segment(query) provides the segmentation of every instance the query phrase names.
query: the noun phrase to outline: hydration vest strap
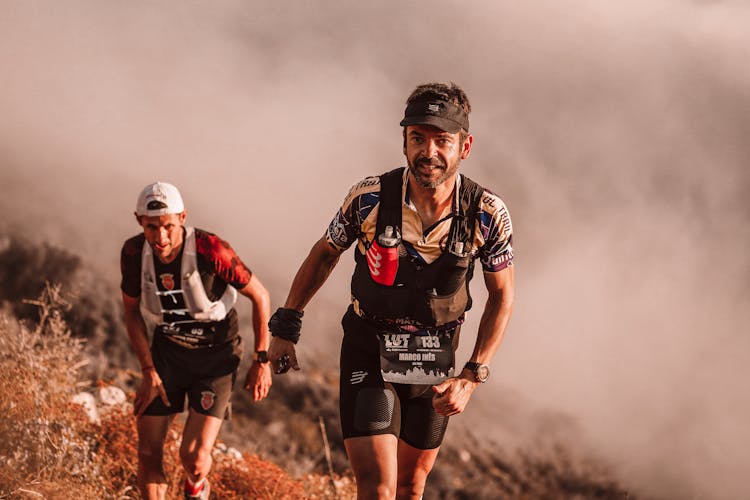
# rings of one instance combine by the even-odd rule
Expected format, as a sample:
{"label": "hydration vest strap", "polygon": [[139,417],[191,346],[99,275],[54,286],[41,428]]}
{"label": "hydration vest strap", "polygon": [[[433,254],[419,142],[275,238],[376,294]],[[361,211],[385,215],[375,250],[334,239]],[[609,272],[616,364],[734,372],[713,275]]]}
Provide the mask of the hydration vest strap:
{"label": "hydration vest strap", "polygon": [[470,253],[475,228],[476,216],[484,189],[478,184],[462,174],[461,175],[461,183],[459,191],[459,213],[454,218],[450,231],[448,242],[448,249],[453,251],[453,242],[463,242],[464,246],[462,254]]}
{"label": "hydration vest strap", "polygon": [[[454,242],[463,242],[464,246],[463,253],[468,253],[471,249],[476,219],[476,215],[484,189],[478,184],[461,173],[461,181],[459,191],[459,213],[453,217],[447,243],[449,251],[453,249]],[[386,226],[392,226],[400,231],[402,220],[403,175],[405,168],[401,167],[380,175],[380,195],[379,208],[376,229],[376,237],[384,232]]]}
{"label": "hydration vest strap", "polygon": [[402,167],[380,175],[380,194],[378,214],[375,237],[377,239],[378,235],[383,234],[386,226],[392,226],[400,235],[402,222],[402,201],[403,173],[406,168]]}

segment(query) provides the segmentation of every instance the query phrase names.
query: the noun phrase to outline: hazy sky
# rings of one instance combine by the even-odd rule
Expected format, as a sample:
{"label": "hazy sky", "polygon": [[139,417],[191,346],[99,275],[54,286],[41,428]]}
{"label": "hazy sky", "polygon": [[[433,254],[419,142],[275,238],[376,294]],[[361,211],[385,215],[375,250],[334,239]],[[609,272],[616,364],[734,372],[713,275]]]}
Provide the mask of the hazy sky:
{"label": "hazy sky", "polygon": [[[462,172],[497,192],[509,206],[515,227],[517,306],[507,338],[493,363],[492,382],[480,390],[466,418],[481,421],[496,407],[492,399],[505,391],[517,393],[526,407],[567,413],[581,425],[586,443],[614,464],[619,479],[639,493],[668,498],[736,498],[750,495],[743,473],[748,469],[750,348],[749,225],[750,153],[750,7],[740,1],[505,1],[464,2],[226,1],[119,2],[93,1],[3,1],[0,9],[0,228],[42,238],[89,256],[107,279],[118,279],[118,252],[123,240],[138,230],[132,217],[137,191],[155,179],[173,182],[182,189],[191,222],[226,237],[272,291],[275,307],[282,301],[295,270],[356,180],[402,165],[400,120],[405,98],[415,85],[431,80],[459,82],[472,100],[471,128],[476,142]],[[337,352],[336,318],[347,303],[351,251],[306,313],[304,349]],[[484,295],[480,275],[473,284],[477,306],[464,331],[459,364],[469,352]]]}

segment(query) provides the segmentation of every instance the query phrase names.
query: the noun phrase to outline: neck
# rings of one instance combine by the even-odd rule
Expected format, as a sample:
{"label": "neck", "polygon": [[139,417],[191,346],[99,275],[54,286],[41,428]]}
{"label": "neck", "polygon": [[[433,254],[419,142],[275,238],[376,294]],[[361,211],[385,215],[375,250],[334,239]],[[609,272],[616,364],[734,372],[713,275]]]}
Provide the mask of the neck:
{"label": "neck", "polygon": [[454,190],[456,183],[455,176],[452,176],[441,184],[434,188],[427,188],[418,184],[409,172],[408,184],[409,198],[416,208],[425,226],[429,226],[444,216],[451,210]]}

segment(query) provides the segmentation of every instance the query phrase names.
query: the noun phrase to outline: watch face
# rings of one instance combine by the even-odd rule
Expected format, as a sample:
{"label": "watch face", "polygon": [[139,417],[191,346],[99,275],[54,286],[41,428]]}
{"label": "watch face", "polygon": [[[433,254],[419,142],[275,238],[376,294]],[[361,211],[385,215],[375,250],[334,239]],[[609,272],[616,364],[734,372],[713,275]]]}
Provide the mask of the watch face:
{"label": "watch face", "polygon": [[477,369],[475,373],[477,378],[480,382],[485,382],[488,380],[489,376],[489,366],[485,365],[480,365]]}
{"label": "watch face", "polygon": [[267,351],[256,351],[255,354],[254,359],[258,361],[260,363],[264,363],[268,362]]}

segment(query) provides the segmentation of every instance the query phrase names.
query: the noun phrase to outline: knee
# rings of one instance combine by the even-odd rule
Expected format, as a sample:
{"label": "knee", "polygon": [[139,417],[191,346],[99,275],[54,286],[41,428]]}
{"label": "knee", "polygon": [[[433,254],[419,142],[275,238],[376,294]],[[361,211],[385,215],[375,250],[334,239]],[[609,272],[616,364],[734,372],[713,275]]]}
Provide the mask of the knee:
{"label": "knee", "polygon": [[423,496],[427,477],[430,471],[422,468],[418,468],[405,477],[400,476],[398,480],[397,490],[397,494],[396,498],[401,499],[421,498]]}
{"label": "knee", "polygon": [[406,483],[399,483],[397,488],[397,492],[396,499],[405,499],[422,498],[424,493],[425,483],[424,481],[413,481]]}
{"label": "knee", "polygon": [[391,500],[396,498],[396,491],[395,486],[375,478],[357,478],[357,496],[358,500],[364,499],[371,500]]}
{"label": "knee", "polygon": [[146,445],[139,443],[138,450],[138,454],[139,464],[145,468],[154,469],[160,469],[163,461],[163,450],[161,446],[158,447]]}
{"label": "knee", "polygon": [[211,450],[201,447],[193,450],[181,450],[180,455],[183,466],[187,472],[195,476],[201,476],[207,474],[212,461],[211,454]]}

